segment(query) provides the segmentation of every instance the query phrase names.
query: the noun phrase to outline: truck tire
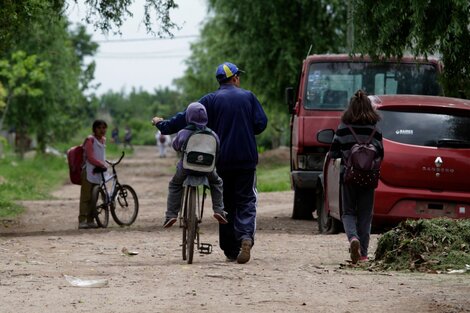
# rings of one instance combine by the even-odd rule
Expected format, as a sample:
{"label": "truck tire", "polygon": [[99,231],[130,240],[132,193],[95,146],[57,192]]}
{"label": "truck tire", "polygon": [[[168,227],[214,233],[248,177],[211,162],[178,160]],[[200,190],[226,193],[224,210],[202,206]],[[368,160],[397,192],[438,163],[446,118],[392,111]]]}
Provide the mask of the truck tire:
{"label": "truck tire", "polygon": [[293,206],[292,219],[307,220],[313,220],[313,212],[315,211],[316,195],[315,189],[301,189],[297,187],[294,187],[294,201]]}
{"label": "truck tire", "polygon": [[321,189],[317,196],[318,201],[317,202],[317,208],[318,220],[317,218],[319,232],[322,234],[336,234],[342,231],[342,226],[341,222],[334,218],[329,215],[329,212],[326,212],[324,202],[324,193]]}

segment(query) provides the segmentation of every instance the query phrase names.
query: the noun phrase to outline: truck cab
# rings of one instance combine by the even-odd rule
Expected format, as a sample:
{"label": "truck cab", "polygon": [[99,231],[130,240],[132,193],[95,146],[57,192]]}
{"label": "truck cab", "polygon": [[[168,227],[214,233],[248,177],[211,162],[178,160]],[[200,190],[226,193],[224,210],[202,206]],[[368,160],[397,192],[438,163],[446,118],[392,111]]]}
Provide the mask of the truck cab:
{"label": "truck cab", "polygon": [[324,129],[336,129],[340,121],[341,115],[348,105],[350,97],[359,89],[365,90],[368,95],[403,94],[428,95],[442,95],[442,89],[438,83],[439,75],[442,71],[442,64],[436,59],[422,59],[410,57],[377,61],[365,56],[335,55],[309,55],[303,62],[297,88],[290,87],[286,88],[286,100],[291,115],[290,124],[290,168],[291,186],[294,191],[294,198],[292,218],[297,219],[312,219],[313,213],[316,209],[321,198],[322,186],[322,172],[325,156],[329,149],[329,145],[317,141],[317,133]]}

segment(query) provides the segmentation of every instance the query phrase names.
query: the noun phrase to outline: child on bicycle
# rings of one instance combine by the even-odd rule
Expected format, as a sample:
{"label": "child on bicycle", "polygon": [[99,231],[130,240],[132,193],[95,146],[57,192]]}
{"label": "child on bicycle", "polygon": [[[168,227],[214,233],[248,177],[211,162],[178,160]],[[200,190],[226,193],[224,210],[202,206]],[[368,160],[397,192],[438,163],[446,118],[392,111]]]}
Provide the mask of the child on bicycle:
{"label": "child on bicycle", "polygon": [[[190,171],[183,168],[181,159],[177,165],[176,172],[169,184],[169,190],[167,202],[167,210],[165,214],[165,220],[163,226],[165,228],[171,227],[177,220],[178,213],[180,209],[183,192],[183,183]],[[214,169],[211,173],[204,173],[207,177],[209,181],[212,201],[214,213],[213,216],[220,224],[227,224],[228,222],[224,209],[223,200],[223,182]],[[204,106],[198,102],[194,102],[189,105],[186,111],[186,120],[188,125],[191,125],[197,129],[208,129],[206,126],[208,120],[206,110]],[[190,129],[186,128],[178,132],[173,142],[173,148],[181,153],[187,140],[194,131]],[[219,137],[211,130],[217,141],[217,145],[219,145]]]}
{"label": "child on bicycle", "polygon": [[85,164],[82,172],[81,181],[79,215],[79,229],[97,228],[98,226],[94,221],[94,217],[92,213],[91,193],[94,185],[101,183],[101,174],[94,171],[95,167],[106,169],[105,156],[105,144],[106,140],[105,136],[107,128],[107,123],[103,120],[95,120],[92,126],[93,135],[88,136],[84,144],[84,156]]}

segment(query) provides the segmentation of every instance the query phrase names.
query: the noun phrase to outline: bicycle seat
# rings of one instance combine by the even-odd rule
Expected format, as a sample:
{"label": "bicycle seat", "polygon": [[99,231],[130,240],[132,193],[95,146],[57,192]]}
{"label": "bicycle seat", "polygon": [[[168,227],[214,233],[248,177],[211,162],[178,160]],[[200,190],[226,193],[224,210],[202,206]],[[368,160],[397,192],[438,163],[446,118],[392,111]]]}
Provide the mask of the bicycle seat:
{"label": "bicycle seat", "polygon": [[103,173],[107,171],[107,168],[96,167],[93,169],[93,173]]}
{"label": "bicycle seat", "polygon": [[207,176],[204,175],[200,176],[188,175],[183,183],[183,186],[195,186],[204,185],[208,187],[209,187],[209,182]]}

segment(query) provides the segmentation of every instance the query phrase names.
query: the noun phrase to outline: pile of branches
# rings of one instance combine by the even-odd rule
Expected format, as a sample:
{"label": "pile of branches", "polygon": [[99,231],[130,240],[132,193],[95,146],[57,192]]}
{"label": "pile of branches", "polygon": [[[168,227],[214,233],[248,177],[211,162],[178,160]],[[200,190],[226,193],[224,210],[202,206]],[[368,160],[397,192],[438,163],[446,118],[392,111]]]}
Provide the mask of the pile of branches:
{"label": "pile of branches", "polygon": [[381,270],[405,270],[427,272],[440,272],[449,271],[455,269],[463,269],[468,268],[470,261],[470,220],[456,220],[445,218],[436,218],[438,219],[414,220],[409,220],[402,222],[396,227],[382,235],[379,239],[377,248],[375,254],[375,260],[371,267]]}

